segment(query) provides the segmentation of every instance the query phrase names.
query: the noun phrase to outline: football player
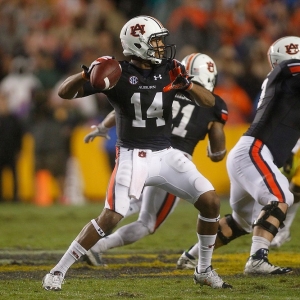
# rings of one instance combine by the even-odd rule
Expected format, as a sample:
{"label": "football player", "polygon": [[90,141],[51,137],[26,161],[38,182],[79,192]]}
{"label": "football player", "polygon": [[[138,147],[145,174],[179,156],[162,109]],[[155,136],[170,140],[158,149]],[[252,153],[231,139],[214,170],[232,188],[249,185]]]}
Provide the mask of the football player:
{"label": "football player", "polygon": [[268,56],[272,69],[262,85],[262,90],[254,120],[248,129],[229,153],[227,157],[227,169],[230,180],[230,203],[232,210],[232,214],[226,216],[219,221],[220,226],[217,237],[215,248],[225,245],[243,234],[253,232],[250,254],[244,269],[244,274],[287,274],[293,270],[288,267],[281,267],[271,264],[268,259],[269,247],[279,228],[283,227],[287,211],[294,201],[294,197],[289,188],[289,181],[280,170],[289,157],[290,153],[300,136],[300,104],[299,100],[300,94],[300,55],[299,51],[300,37],[288,36],[278,40],[271,45],[268,52]]}
{"label": "football player", "polygon": [[290,229],[291,226],[295,217],[300,204],[300,139],[297,143],[293,149],[289,159],[288,160],[281,169],[283,173],[288,179],[290,183],[290,189],[294,196],[294,203],[288,210],[284,224],[286,225],[282,228],[280,228],[277,234],[271,242],[270,247],[279,248],[283,244],[291,240]]}
{"label": "football player", "polygon": [[198,105],[209,107],[215,106],[215,97],[212,93],[190,78],[182,64],[174,59],[174,45],[166,45],[165,38],[170,34],[158,20],[150,16],[138,16],[128,21],[121,30],[120,37],[124,55],[130,57],[130,61],[119,61],[123,71],[121,77],[114,87],[106,90],[93,89],[88,79],[92,69],[100,60],[93,61],[89,69],[85,67],[83,71],[69,77],[59,87],[59,96],[66,99],[71,99],[75,97],[83,97],[96,93],[104,93],[113,107],[116,115],[117,141],[116,164],[109,182],[104,209],[99,216],[87,223],[78,235],[60,260],[43,279],[43,288],[47,290],[56,291],[61,289],[61,285],[68,269],[100,239],[113,229],[126,214],[129,208],[131,198],[138,199],[144,186],[158,186],[168,192],[188,201],[194,205],[199,212],[197,223],[197,234],[199,238],[201,257],[194,274],[194,280],[201,285],[208,285],[214,288],[232,288],[213,269],[211,265],[212,253],[218,227],[220,203],[219,198],[210,182],[199,172],[194,164],[179,150],[172,148],[170,139],[172,127],[172,103],[178,91],[183,93]]}
{"label": "football player", "polygon": [[[173,103],[173,114],[171,143],[173,147],[182,151],[190,160],[198,142],[205,139],[208,134],[209,143],[207,150],[208,155],[213,162],[221,161],[226,156],[225,141],[225,136],[223,128],[228,118],[227,105],[219,96],[215,95],[216,106],[209,108],[205,108],[198,106],[183,94],[178,92]],[[140,211],[138,220],[122,227],[107,237],[98,241],[87,253],[87,257],[90,264],[98,266],[104,264],[100,255],[109,249],[133,243],[150,234],[152,234],[156,231],[178,204],[179,198],[155,186],[146,186],[143,192],[142,201],[131,200],[130,213]],[[207,89],[212,92],[216,83],[217,75],[217,69],[215,63],[209,56],[199,53],[194,53],[184,58],[182,62],[186,69],[189,75],[193,76],[193,81],[197,82]],[[114,125],[114,114],[111,113],[90,133],[85,138],[85,142],[91,141],[97,136],[107,137],[108,128]],[[196,261],[193,267],[196,268]]]}
{"label": "football player", "polygon": [[[286,242],[290,241],[291,237],[290,232],[290,228],[294,219],[300,204],[300,140],[298,140],[290,155],[288,159],[280,170],[286,177],[290,183],[290,190],[294,196],[294,204],[288,209],[284,223],[284,227],[278,229],[278,232],[274,238],[271,242],[270,247],[274,248],[278,248]],[[232,218],[232,214],[229,214],[224,217],[220,219],[218,232],[216,240],[215,249],[220,247],[229,243],[226,237],[222,237],[222,231],[224,231],[224,226],[234,227],[234,238],[231,237],[230,241],[249,232],[242,230],[235,226],[235,222]],[[183,252],[177,262],[177,269],[194,269],[197,263],[198,251],[198,243],[190,247],[189,250]]]}

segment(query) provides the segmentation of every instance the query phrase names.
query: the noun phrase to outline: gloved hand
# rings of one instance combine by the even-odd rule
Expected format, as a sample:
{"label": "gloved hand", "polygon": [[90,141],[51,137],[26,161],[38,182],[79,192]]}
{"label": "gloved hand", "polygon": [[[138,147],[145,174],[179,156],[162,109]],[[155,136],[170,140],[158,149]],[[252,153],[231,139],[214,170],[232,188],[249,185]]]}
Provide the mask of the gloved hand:
{"label": "gloved hand", "polygon": [[101,61],[104,59],[115,59],[115,57],[107,56],[102,56],[104,57],[100,57],[93,61],[89,67],[85,66],[86,65],[81,65],[82,70],[83,69],[82,73],[82,77],[88,81],[90,80],[90,75],[95,65],[101,64]]}
{"label": "gloved hand", "polygon": [[284,163],[283,167],[283,171],[287,174],[289,174],[291,172],[293,165],[294,153],[291,152],[290,156],[289,157],[285,163]]}
{"label": "gloved hand", "polygon": [[174,65],[173,69],[169,71],[169,74],[171,82],[170,84],[163,88],[163,92],[167,92],[173,89],[176,90],[188,90],[192,88],[193,83],[190,80],[194,77],[192,76],[188,76],[187,72],[183,73],[184,70],[182,70],[177,60],[173,60]]}
{"label": "gloved hand", "polygon": [[110,136],[108,134],[109,128],[106,128],[101,122],[100,124],[91,126],[92,129],[95,129],[92,131],[84,137],[84,142],[87,143],[91,142],[95,139],[94,138],[98,136],[108,138],[106,139],[110,139]]}
{"label": "gloved hand", "polygon": [[174,67],[173,69],[169,71],[169,75],[170,79],[172,82],[176,79],[179,74],[183,74],[182,73],[181,67],[178,65],[178,61],[174,59],[173,62],[174,63]]}
{"label": "gloved hand", "polygon": [[168,85],[163,88],[163,92],[167,92],[171,90],[189,90],[192,88],[193,84],[190,80],[194,77],[193,76],[189,76],[181,73],[182,74],[178,74],[175,80],[173,81]]}

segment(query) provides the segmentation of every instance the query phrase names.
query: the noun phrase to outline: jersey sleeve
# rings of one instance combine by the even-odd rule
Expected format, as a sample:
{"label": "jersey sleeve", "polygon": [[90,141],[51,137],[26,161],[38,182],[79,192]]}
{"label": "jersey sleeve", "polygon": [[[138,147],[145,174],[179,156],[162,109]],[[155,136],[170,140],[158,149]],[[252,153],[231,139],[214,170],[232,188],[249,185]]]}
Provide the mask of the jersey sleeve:
{"label": "jersey sleeve", "polygon": [[83,88],[84,92],[83,97],[84,97],[94,94],[103,92],[101,90],[93,88],[90,83],[89,81],[88,81],[84,83]]}
{"label": "jersey sleeve", "polygon": [[219,97],[218,95],[214,94],[215,98],[214,115],[216,119],[216,121],[221,123],[225,125],[228,119],[228,111],[227,106],[224,100]]}
{"label": "jersey sleeve", "polygon": [[284,61],[280,64],[282,75],[286,79],[289,81],[289,85],[292,89],[299,90],[300,90],[300,60],[296,59],[291,59],[293,60]]}
{"label": "jersey sleeve", "polygon": [[299,138],[296,144],[292,150],[292,154],[293,152],[295,155],[296,151],[297,153],[300,148],[300,140]]}

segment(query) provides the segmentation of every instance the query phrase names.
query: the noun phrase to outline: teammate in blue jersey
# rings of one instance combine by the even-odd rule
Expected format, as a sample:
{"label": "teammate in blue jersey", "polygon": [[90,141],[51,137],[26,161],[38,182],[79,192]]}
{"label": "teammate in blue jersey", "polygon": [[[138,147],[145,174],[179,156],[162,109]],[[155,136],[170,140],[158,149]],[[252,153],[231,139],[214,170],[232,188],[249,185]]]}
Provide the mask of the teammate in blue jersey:
{"label": "teammate in blue jersey", "polygon": [[289,181],[282,173],[279,168],[283,166],[300,137],[300,83],[300,54],[299,50],[300,42],[300,37],[291,36],[278,39],[269,49],[268,54],[272,70],[266,78],[262,86],[262,90],[255,117],[249,128],[229,153],[227,157],[227,168],[230,180],[230,203],[233,213],[219,220],[220,229],[217,236],[215,248],[225,245],[243,234],[253,232],[250,254],[244,269],[244,274],[286,274],[291,272],[292,268],[275,266],[268,261],[268,254],[270,245],[279,228],[284,226],[284,222],[288,208],[294,203],[294,197],[289,188]]}
{"label": "teammate in blue jersey", "polygon": [[[176,95],[173,104],[173,119],[171,141],[172,147],[182,151],[191,160],[196,145],[208,135],[209,143],[207,150],[208,155],[212,161],[217,162],[222,160],[226,155],[224,127],[228,117],[227,105],[219,96],[215,95],[215,106],[210,108],[206,108],[198,106],[179,91]],[[142,200],[131,199],[130,214],[140,210],[138,220],[127,225],[121,227],[112,234],[101,240],[87,252],[87,257],[90,264],[98,266],[104,264],[101,256],[103,252],[113,248],[133,243],[150,234],[152,234],[156,231],[178,204],[179,198],[155,186],[146,186],[143,191]],[[217,76],[217,69],[215,63],[209,56],[199,53],[194,53],[184,58],[182,62],[185,67],[189,75],[193,76],[193,81],[197,82],[210,91],[213,92]],[[90,133],[85,138],[85,142],[91,141],[98,136],[107,137],[108,127],[114,126],[114,114],[111,113]],[[198,265],[194,264],[193,269]]]}
{"label": "teammate in blue jersey", "polygon": [[60,260],[43,279],[43,288],[47,290],[56,291],[61,289],[61,285],[68,269],[81,257],[100,239],[113,229],[126,214],[129,208],[131,198],[138,199],[144,186],[158,186],[166,191],[192,203],[198,211],[197,231],[200,247],[201,260],[195,270],[194,278],[197,283],[215,288],[231,288],[212,268],[211,261],[219,220],[220,200],[211,183],[201,175],[194,164],[180,151],[171,147],[172,113],[172,106],[175,96],[179,91],[188,97],[198,105],[209,107],[215,106],[215,97],[212,93],[190,78],[182,64],[174,59],[174,45],[165,44],[165,38],[169,33],[156,18],[148,16],[138,16],[128,21],[121,30],[120,37],[124,55],[130,57],[130,61],[119,61],[122,68],[122,74],[117,84],[109,90],[99,90],[93,89],[89,81],[89,75],[94,65],[99,63],[98,59],[94,61],[89,68],[85,67],[83,71],[67,78],[59,88],[59,96],[66,99],[72,99],[76,97],[84,97],[97,92],[104,93],[115,110],[117,134],[117,155],[115,168],[110,179],[104,208],[100,215],[88,223],[81,231]]}

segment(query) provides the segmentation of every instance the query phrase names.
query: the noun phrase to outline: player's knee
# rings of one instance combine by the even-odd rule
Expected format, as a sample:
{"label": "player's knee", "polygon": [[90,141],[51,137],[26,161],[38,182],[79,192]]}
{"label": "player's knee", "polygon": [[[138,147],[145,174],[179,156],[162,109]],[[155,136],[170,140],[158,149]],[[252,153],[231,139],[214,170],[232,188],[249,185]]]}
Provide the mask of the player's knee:
{"label": "player's knee", "polygon": [[[264,211],[264,214],[259,216],[257,220],[255,220],[252,226],[254,226],[252,227],[258,226],[269,232],[274,236],[278,233],[278,228],[283,228],[284,226],[283,220],[284,221],[286,217],[286,213],[287,205],[283,203],[279,203],[278,201],[272,201],[261,209]],[[278,220],[279,226],[277,226],[272,222],[271,222],[269,218],[271,216]]]}
{"label": "player's knee", "polygon": [[215,191],[208,191],[200,196],[196,202],[195,202],[194,206],[200,211],[201,215],[207,218],[214,218],[219,215],[220,207],[220,200],[218,196]]}
{"label": "player's knee", "polygon": [[[115,211],[108,208],[104,208],[100,215],[96,218],[96,220],[98,224],[103,223],[103,225],[102,226],[108,229],[114,228],[123,218],[123,215]],[[106,225],[108,226],[105,226]]]}
{"label": "player's knee", "polygon": [[138,221],[141,225],[142,226],[148,230],[148,234],[151,234],[155,232],[155,227],[156,217],[153,216],[147,212],[143,211],[144,212],[141,212],[139,216]]}
{"label": "player's knee", "polygon": [[241,236],[250,233],[240,228],[233,218],[231,214],[228,214],[220,220],[217,235],[218,239],[222,242],[223,245],[226,245],[233,240]]}

